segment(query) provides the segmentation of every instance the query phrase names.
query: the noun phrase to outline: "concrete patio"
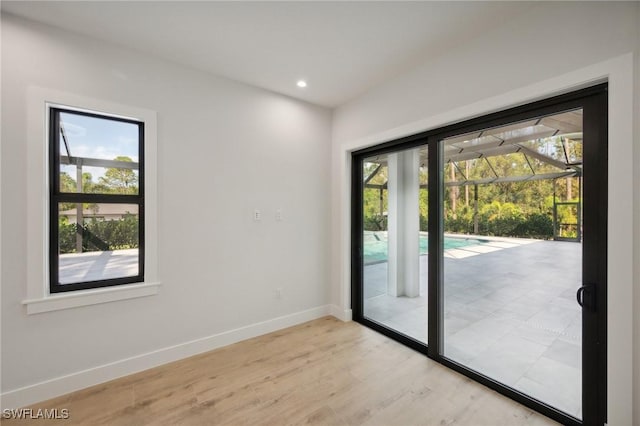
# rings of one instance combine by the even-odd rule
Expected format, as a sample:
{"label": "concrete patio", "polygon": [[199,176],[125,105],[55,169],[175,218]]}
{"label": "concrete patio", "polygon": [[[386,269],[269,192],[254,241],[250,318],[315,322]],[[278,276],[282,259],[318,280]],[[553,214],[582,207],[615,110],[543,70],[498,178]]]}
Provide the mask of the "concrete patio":
{"label": "concrete patio", "polygon": [[[472,246],[445,251],[444,292],[444,355],[451,359],[572,415],[581,419],[581,310],[575,299],[575,294],[581,283],[581,245],[577,243],[503,238],[482,237],[491,240],[481,246]],[[412,298],[387,296],[387,262],[364,266],[364,313],[366,317],[423,342],[427,336],[427,308],[426,301],[427,254],[420,257],[420,296]]]}
{"label": "concrete patio", "polygon": [[59,258],[59,278],[61,284],[67,284],[86,281],[94,281],[138,275],[138,249],[125,249],[123,250],[103,251],[62,254]]}

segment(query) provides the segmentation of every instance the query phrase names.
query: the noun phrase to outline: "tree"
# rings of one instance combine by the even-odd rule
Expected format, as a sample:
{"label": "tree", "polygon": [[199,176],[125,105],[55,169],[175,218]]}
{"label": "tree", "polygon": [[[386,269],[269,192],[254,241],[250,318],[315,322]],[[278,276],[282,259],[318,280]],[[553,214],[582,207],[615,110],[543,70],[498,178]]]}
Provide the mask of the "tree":
{"label": "tree", "polygon": [[[99,179],[99,183],[110,189],[113,193],[126,194],[136,194],[138,191],[138,176],[133,169],[107,168],[104,176]],[[132,159],[126,156],[118,156],[113,160],[124,162],[132,162]]]}
{"label": "tree", "polygon": [[111,187],[103,182],[102,181],[102,177],[98,183],[93,181],[93,176],[88,172],[83,172],[82,176],[83,184],[83,193],[92,193],[105,194],[112,193],[115,191]]}
{"label": "tree", "polygon": [[[75,180],[69,176],[69,174],[65,172],[61,172],[59,177],[60,185],[60,191],[63,193],[73,193],[77,192],[77,185]],[[71,209],[75,207],[75,203],[61,203],[59,207],[61,211],[67,210]]]}
{"label": "tree", "polygon": [[73,193],[77,192],[77,185],[75,180],[69,176],[69,174],[65,172],[61,172],[59,177],[60,183],[60,191],[64,193]]}

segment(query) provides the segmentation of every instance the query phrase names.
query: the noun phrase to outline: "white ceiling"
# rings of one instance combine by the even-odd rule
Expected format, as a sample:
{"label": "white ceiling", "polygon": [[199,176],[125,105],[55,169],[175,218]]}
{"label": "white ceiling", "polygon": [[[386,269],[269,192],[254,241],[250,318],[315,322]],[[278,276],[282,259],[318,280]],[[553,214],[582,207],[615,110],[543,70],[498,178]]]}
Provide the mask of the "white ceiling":
{"label": "white ceiling", "polygon": [[[524,13],[532,5],[524,2],[215,2],[118,1],[105,2],[3,1],[1,6],[4,11],[139,50],[205,71],[328,107],[338,106],[356,97],[372,87],[420,62],[428,60],[491,29],[517,14]],[[298,79],[307,79],[308,87],[302,90],[295,86]]]}

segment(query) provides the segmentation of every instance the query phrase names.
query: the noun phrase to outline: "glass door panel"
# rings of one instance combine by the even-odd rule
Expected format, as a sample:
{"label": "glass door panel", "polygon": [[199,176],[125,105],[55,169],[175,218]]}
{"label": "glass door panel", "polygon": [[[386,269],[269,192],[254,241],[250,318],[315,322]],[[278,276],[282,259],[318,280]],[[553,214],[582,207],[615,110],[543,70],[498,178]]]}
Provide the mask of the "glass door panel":
{"label": "glass door panel", "polygon": [[443,191],[443,356],[578,419],[582,418],[582,310],[576,301],[576,290],[582,286],[581,192],[583,172],[582,151],[582,110],[578,109],[506,126],[449,138],[442,141]]}
{"label": "glass door panel", "polygon": [[363,317],[375,322],[424,344],[427,342],[427,224],[428,191],[427,186],[427,149],[419,147],[365,158],[362,164],[362,242]]}

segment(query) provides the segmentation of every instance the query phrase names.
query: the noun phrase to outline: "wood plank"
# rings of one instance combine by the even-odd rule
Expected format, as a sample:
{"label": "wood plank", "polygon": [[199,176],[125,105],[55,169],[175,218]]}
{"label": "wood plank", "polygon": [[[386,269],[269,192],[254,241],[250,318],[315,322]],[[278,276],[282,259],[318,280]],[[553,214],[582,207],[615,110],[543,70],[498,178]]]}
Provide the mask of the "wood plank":
{"label": "wood plank", "polygon": [[505,425],[556,424],[545,417],[357,323],[343,323],[330,316],[165,365],[34,405],[30,408],[68,408],[71,416],[69,420],[3,420],[2,424],[65,425],[271,425],[303,424],[322,425],[432,425],[441,424],[464,425]]}

